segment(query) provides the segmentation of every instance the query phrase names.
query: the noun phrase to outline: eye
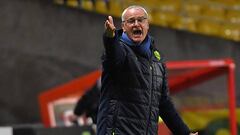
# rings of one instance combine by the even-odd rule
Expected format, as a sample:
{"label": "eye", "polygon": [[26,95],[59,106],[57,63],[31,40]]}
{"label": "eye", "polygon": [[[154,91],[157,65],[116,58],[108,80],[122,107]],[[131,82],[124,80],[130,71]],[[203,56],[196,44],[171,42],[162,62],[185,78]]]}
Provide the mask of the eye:
{"label": "eye", "polygon": [[146,19],[148,18],[142,17],[140,18],[138,18],[137,21],[141,23]]}
{"label": "eye", "polygon": [[137,18],[132,18],[125,21],[129,24],[134,24],[136,21],[141,24],[143,23],[145,19],[148,19],[145,17],[141,17]]}
{"label": "eye", "polygon": [[127,20],[127,22],[131,24],[135,23],[135,19],[131,19]]}
{"label": "eye", "polygon": [[142,18],[138,18],[137,20],[140,24],[141,22],[142,24],[143,20]]}

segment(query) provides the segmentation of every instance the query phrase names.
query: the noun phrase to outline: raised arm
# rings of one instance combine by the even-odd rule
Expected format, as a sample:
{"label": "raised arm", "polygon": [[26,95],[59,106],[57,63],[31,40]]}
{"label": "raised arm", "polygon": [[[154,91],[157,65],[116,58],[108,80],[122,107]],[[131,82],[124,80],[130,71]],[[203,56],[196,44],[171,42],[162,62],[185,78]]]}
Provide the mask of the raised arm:
{"label": "raised arm", "polygon": [[115,36],[115,32],[116,28],[114,24],[112,16],[108,16],[108,18],[105,22],[105,33],[107,37],[114,37]]}
{"label": "raised arm", "polygon": [[120,44],[119,38],[121,38],[121,30],[116,30],[112,16],[108,16],[107,20],[105,22],[105,29],[103,37],[103,41],[105,49],[105,55],[104,60],[107,61],[105,60],[109,61],[110,65],[116,67],[120,66],[123,62],[126,55],[126,53],[124,49],[123,50],[123,45]]}

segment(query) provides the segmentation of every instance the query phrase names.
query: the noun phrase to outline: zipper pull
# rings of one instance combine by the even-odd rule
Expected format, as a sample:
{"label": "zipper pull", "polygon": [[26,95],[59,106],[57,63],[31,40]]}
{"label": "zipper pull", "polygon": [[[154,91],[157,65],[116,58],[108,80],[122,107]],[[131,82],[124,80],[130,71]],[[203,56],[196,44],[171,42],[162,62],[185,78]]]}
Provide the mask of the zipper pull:
{"label": "zipper pull", "polygon": [[151,64],[150,65],[150,70],[152,71],[153,70],[153,66],[155,65]]}

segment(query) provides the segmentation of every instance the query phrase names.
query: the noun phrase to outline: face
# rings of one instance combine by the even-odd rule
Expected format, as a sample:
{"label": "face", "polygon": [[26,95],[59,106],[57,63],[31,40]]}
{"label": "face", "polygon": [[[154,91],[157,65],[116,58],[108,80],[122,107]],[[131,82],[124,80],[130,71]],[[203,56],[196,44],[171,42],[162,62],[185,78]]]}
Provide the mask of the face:
{"label": "face", "polygon": [[122,23],[122,27],[123,31],[127,34],[129,38],[133,40],[133,42],[137,43],[141,43],[145,38],[148,32],[149,28],[149,23],[147,17],[147,16],[143,10],[139,8],[133,8],[128,10],[127,10],[124,16],[124,21]]}

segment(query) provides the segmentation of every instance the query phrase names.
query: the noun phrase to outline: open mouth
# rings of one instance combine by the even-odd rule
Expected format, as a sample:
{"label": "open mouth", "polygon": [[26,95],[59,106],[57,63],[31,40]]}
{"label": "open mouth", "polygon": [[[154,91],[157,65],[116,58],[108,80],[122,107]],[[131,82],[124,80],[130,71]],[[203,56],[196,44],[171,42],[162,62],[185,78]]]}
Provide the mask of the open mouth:
{"label": "open mouth", "polygon": [[141,35],[142,33],[142,31],[138,29],[134,30],[133,31],[133,35]]}

